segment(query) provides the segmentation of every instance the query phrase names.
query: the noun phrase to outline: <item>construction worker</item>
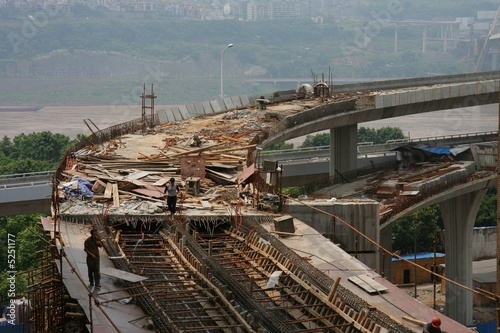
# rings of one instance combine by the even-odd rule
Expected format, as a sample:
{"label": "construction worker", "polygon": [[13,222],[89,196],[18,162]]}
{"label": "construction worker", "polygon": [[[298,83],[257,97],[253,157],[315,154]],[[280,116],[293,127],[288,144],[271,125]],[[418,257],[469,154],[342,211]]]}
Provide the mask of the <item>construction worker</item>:
{"label": "construction worker", "polygon": [[167,197],[167,207],[172,217],[175,214],[176,210],[177,197],[177,193],[180,191],[179,187],[176,183],[175,185],[175,180],[172,176],[167,184],[164,191]]}
{"label": "construction worker", "polygon": [[84,250],[87,254],[87,258],[86,261],[88,270],[89,284],[90,287],[94,286],[94,282],[97,288],[101,288],[100,281],[100,266],[99,247],[104,247],[99,237],[96,229],[91,229],[91,236],[86,239],[84,243]]}
{"label": "construction worker", "polygon": [[261,95],[259,99],[257,99],[258,104],[257,107],[258,109],[262,110],[266,109],[266,103],[267,101],[263,95]]}
{"label": "construction worker", "polygon": [[440,318],[436,316],[437,317],[433,317],[430,323],[425,324],[423,327],[423,333],[442,333],[442,332],[441,328],[440,330],[441,322]]}

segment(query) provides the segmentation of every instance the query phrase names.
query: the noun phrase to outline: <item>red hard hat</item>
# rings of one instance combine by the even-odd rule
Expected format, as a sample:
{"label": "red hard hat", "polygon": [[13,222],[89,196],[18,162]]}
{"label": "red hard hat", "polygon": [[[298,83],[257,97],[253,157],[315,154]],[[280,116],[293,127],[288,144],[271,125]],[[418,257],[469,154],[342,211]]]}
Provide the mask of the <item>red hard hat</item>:
{"label": "red hard hat", "polygon": [[433,327],[438,328],[441,326],[441,321],[439,317],[436,317],[432,318],[432,319],[431,323]]}

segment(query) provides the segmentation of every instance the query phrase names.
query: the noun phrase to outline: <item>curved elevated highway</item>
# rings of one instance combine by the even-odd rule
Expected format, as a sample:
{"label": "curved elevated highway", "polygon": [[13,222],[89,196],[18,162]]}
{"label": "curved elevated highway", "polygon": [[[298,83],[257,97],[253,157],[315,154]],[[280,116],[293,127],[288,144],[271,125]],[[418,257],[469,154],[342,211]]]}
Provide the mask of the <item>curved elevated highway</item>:
{"label": "curved elevated highway", "polygon": [[[329,155],[329,171],[330,179],[349,172],[358,168],[358,147],[356,142],[357,124],[376,120],[447,109],[498,103],[500,80],[500,73],[496,72],[385,81],[335,86],[333,90],[335,100],[307,105],[307,101],[301,104],[304,109],[282,118],[279,113],[297,107],[294,103],[269,105],[267,113],[281,120],[281,123],[258,137],[258,144],[263,147],[307,134],[330,129],[331,141]],[[455,253],[447,258],[447,272],[451,272],[459,283],[467,286],[471,285],[472,264],[465,245],[471,244],[468,229],[475,216],[480,202],[493,177],[489,177],[470,192],[465,184],[461,190],[454,189],[452,193],[442,196],[442,207],[446,230],[452,232],[446,234],[446,247]],[[239,109],[253,104],[249,99],[243,100],[224,99],[216,101],[157,111],[158,121],[164,123],[184,120],[198,115],[215,113],[229,109]],[[470,292],[464,292],[454,285],[447,284],[447,315],[464,324],[472,324],[472,296]],[[271,102],[276,98],[269,95]]]}

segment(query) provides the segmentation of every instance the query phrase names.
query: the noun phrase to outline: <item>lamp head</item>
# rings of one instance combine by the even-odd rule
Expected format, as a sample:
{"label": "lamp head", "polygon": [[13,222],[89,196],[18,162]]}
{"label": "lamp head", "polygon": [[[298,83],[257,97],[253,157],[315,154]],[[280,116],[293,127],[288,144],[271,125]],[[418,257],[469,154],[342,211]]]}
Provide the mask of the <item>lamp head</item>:
{"label": "lamp head", "polygon": [[231,44],[229,44],[228,43],[227,48],[233,47],[235,45]]}

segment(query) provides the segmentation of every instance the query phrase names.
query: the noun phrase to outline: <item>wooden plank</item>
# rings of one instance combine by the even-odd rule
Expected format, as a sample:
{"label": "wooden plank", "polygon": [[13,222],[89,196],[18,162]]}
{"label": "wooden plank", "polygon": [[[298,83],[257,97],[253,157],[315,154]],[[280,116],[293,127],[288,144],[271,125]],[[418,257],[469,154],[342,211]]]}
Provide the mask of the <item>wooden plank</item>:
{"label": "wooden plank", "polygon": [[137,282],[145,280],[149,279],[148,278],[125,271],[110,267],[103,267],[105,268],[101,268],[100,273],[106,275],[110,276],[124,280],[131,282]]}
{"label": "wooden plank", "polygon": [[200,202],[204,210],[208,210],[212,209],[212,205],[207,201],[205,200],[201,200]]}
{"label": "wooden plank", "polygon": [[161,178],[159,179],[151,185],[156,186],[164,186],[169,180],[166,178]]}
{"label": "wooden plank", "polygon": [[105,189],[103,197],[109,199],[113,198],[112,197],[113,189],[113,183],[108,182],[107,184],[106,182],[106,189]]}
{"label": "wooden plank", "polygon": [[113,183],[112,185],[113,201],[113,206],[115,207],[119,207],[120,205],[119,198],[118,185],[117,183]]}
{"label": "wooden plank", "polygon": [[404,191],[400,193],[400,195],[405,196],[411,196],[418,195],[419,193],[419,191]]}
{"label": "wooden plank", "polygon": [[224,149],[216,150],[208,152],[202,152],[202,155],[208,155],[221,154],[219,153],[234,151],[243,150],[256,147],[258,145],[254,144],[251,144],[253,145],[249,145],[237,147],[228,148]]}
{"label": "wooden plank", "polygon": [[379,292],[386,291],[388,288],[385,287],[371,278],[369,275],[364,274],[364,275],[353,276],[348,278],[349,281],[357,285],[364,290],[369,293],[377,293]]}
{"label": "wooden plank", "polygon": [[95,193],[103,193],[106,187],[106,184],[100,180],[98,179],[97,178],[92,188],[92,191]]}
{"label": "wooden plank", "polygon": [[152,172],[146,171],[135,170],[133,173],[131,173],[125,177],[125,179],[132,180],[137,180],[145,177],[149,175]]}

